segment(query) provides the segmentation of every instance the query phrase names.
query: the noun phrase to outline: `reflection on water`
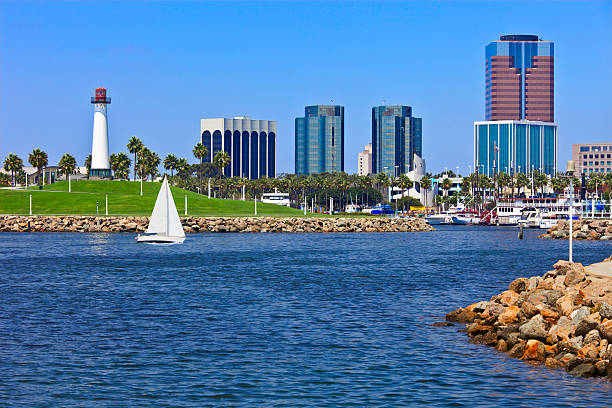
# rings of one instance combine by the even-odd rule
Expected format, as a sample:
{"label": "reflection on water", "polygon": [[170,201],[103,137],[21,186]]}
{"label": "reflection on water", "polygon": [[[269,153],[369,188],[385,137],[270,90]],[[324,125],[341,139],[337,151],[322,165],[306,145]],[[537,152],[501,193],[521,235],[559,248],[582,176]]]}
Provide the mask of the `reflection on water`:
{"label": "reflection on water", "polygon": [[[562,371],[527,365],[484,346],[469,344],[459,326],[434,328],[431,324],[442,319],[447,311],[499,293],[516,277],[542,274],[558,259],[567,256],[567,241],[536,240],[537,231],[525,231],[525,240],[518,240],[515,228],[439,227],[436,232],[381,234],[190,234],[182,245],[164,246],[137,245],[133,234],[0,234],[0,255],[3,260],[0,278],[0,367],[4,375],[0,387],[0,399],[6,406],[266,406],[536,406],[599,407],[612,405],[612,389],[608,381],[572,378]],[[590,263],[611,255],[610,242],[575,242],[575,256],[579,262]]]}

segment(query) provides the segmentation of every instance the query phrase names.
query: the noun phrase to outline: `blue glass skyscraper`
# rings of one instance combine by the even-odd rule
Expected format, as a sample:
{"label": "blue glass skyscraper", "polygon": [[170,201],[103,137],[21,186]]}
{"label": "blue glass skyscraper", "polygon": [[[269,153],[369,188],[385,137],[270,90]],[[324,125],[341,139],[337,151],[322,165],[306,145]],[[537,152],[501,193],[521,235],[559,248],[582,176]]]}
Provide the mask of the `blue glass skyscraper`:
{"label": "blue glass skyscraper", "polygon": [[344,107],[336,105],[315,105],[305,107],[305,117],[298,117],[295,121],[295,172],[299,175],[304,175],[326,172],[344,172]]}
{"label": "blue glass skyscraper", "polygon": [[382,172],[388,175],[397,176],[413,170],[415,154],[422,158],[422,118],[411,117],[411,106],[389,105],[391,106],[380,106],[372,108],[372,170],[374,174]]}

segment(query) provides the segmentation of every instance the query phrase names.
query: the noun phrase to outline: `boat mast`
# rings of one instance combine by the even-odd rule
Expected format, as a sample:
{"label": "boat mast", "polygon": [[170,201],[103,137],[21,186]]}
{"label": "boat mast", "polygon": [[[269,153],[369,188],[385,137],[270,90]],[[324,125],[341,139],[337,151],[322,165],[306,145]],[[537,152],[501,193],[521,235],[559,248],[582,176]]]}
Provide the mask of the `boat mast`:
{"label": "boat mast", "polygon": [[169,216],[169,191],[169,187],[167,183],[167,178],[164,179],[164,184],[166,187],[166,235],[167,237],[169,234],[169,229],[170,225]]}

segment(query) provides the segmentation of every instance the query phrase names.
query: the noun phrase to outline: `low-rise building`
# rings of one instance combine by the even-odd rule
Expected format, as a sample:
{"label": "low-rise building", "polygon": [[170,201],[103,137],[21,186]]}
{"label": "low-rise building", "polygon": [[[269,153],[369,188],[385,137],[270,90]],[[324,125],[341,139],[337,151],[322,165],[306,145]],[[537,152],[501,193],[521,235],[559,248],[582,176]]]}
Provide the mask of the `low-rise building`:
{"label": "low-rise building", "polygon": [[577,170],[583,173],[589,174],[593,173],[598,174],[605,174],[612,173],[612,143],[591,143],[587,144],[572,144],[572,158],[576,165]]}

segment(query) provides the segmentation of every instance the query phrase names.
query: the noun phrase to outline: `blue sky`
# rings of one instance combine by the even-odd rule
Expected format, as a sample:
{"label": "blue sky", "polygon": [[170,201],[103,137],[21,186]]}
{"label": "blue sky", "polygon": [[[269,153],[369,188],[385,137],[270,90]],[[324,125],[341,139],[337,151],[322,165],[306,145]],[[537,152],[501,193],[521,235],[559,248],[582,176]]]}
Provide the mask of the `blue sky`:
{"label": "blue sky", "polygon": [[558,125],[558,165],[564,168],[574,142],[612,142],[611,101],[612,2],[531,1],[493,2],[166,2],[1,2],[0,7],[0,159],[13,151],[25,159],[33,147],[47,150],[51,163],[57,163],[62,154],[70,151],[81,165],[90,151],[94,107],[88,101],[97,86],[106,86],[113,101],[109,108],[109,132],[111,152],[126,151],[127,140],[134,134],[162,157],[171,152],[195,162],[190,151],[199,138],[200,118],[244,116],[278,121],[278,172],[294,172],[294,118],[303,115],[305,105],[335,103],[345,106],[345,171],[356,172],[357,153],[371,140],[371,107],[384,104],[412,105],[414,116],[423,117],[423,150],[429,172],[459,166],[464,173],[473,156],[473,120],[484,120],[484,46],[504,34],[535,34],[555,43],[555,118]]}

